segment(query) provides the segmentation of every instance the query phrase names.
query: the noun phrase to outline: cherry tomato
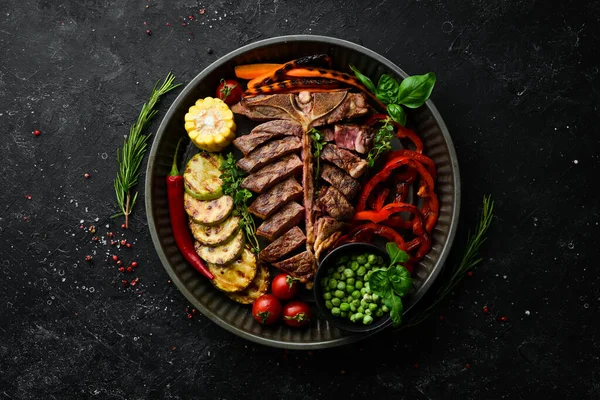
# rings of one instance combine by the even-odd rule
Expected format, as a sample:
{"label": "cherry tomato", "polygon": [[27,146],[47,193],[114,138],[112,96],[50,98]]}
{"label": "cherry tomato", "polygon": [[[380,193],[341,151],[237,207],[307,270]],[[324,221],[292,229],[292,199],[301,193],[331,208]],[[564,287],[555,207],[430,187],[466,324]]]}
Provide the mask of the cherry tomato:
{"label": "cherry tomato", "polygon": [[285,305],[283,312],[283,318],[286,324],[293,327],[300,327],[305,325],[310,322],[311,315],[311,311],[309,305],[303,302],[299,301],[292,301]]}
{"label": "cherry tomato", "polygon": [[253,305],[252,310],[252,314],[255,320],[264,325],[269,325],[277,321],[281,316],[282,311],[282,307],[280,301],[274,296],[270,294],[265,294],[256,299]]}
{"label": "cherry tomato", "polygon": [[273,295],[282,300],[288,300],[294,297],[298,291],[299,288],[298,279],[294,278],[289,275],[285,274],[278,274],[272,281],[272,287],[271,287]]}
{"label": "cherry tomato", "polygon": [[221,79],[219,86],[217,88],[217,97],[222,100],[228,105],[232,105],[237,103],[240,101],[244,91],[240,83],[234,80],[229,80]]}

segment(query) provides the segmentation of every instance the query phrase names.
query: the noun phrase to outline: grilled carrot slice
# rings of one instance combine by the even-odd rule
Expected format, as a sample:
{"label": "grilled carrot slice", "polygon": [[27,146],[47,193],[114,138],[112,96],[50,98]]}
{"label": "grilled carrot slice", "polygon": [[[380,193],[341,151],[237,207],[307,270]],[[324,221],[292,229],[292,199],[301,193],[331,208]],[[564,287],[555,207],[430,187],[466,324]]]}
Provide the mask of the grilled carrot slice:
{"label": "grilled carrot slice", "polygon": [[318,54],[316,55],[306,56],[293,60],[281,65],[279,68],[273,71],[269,71],[260,76],[253,78],[248,84],[248,88],[253,88],[268,85],[280,81],[286,71],[294,68],[313,67],[325,67],[323,68],[331,67],[332,63],[331,57],[325,54]]}
{"label": "grilled carrot slice", "polygon": [[250,80],[269,73],[273,72],[281,67],[284,64],[264,63],[253,64],[239,65],[234,68],[236,77],[242,79]]}
{"label": "grilled carrot slice", "polygon": [[327,92],[340,88],[340,83],[337,81],[329,79],[313,79],[301,78],[299,79],[285,80],[280,82],[249,89],[244,93],[244,97],[253,97],[258,95],[280,93],[296,93],[302,91],[309,90],[312,92]]}

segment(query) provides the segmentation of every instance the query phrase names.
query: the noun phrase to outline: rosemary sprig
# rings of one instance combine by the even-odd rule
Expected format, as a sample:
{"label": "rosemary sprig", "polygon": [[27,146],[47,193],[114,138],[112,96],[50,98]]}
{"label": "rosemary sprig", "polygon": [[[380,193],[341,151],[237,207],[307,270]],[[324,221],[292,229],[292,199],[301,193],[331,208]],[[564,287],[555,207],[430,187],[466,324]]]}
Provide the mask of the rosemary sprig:
{"label": "rosemary sprig", "polygon": [[242,182],[246,174],[237,165],[232,153],[228,153],[220,168],[222,174],[220,177],[223,183],[222,185],[223,193],[232,197],[235,205],[234,214],[240,217],[240,225],[244,230],[246,234],[246,238],[250,243],[250,245],[255,253],[258,253],[260,249],[256,233],[256,228],[254,219],[248,210],[247,201],[252,197],[252,193],[248,190],[241,187]]}
{"label": "rosemary sprig", "polygon": [[469,232],[465,251],[458,266],[454,271],[449,281],[436,292],[435,296],[436,300],[432,304],[412,315],[403,327],[415,326],[428,318],[436,310],[438,306],[457,285],[464,277],[467,272],[479,264],[483,260],[480,256],[479,251],[486,238],[486,233],[491,224],[493,217],[494,202],[491,199],[491,195],[483,196],[483,204],[478,223],[476,227],[474,236]]}
{"label": "rosemary sprig", "polygon": [[175,76],[169,73],[159,87],[160,81],[158,81],[154,87],[149,101],[143,105],[137,120],[135,124],[131,126],[129,134],[125,139],[122,149],[117,150],[117,161],[119,168],[114,184],[115,191],[118,205],[121,211],[120,213],[113,215],[113,217],[125,215],[125,226],[127,229],[129,222],[129,217],[137,199],[138,192],[132,193],[132,189],[137,183],[140,173],[140,167],[147,149],[148,141],[150,134],[144,134],[143,132],[148,126],[151,120],[159,112],[154,108],[161,96],[181,85],[179,84],[174,84]]}
{"label": "rosemary sprig", "polygon": [[377,159],[381,154],[391,150],[391,141],[394,137],[394,129],[391,118],[387,117],[385,120],[384,125],[379,128],[375,134],[373,142],[373,146],[369,152],[367,158],[367,162],[369,167],[373,167]]}

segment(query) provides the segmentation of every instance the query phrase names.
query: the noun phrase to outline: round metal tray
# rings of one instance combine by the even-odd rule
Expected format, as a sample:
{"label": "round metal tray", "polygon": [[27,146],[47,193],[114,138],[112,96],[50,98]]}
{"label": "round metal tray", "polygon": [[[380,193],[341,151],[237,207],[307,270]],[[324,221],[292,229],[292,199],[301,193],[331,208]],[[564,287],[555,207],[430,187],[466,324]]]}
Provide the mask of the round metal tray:
{"label": "round metal tray", "polygon": [[[150,232],[158,254],[166,270],[177,287],[200,312],[222,327],[242,337],[261,344],[291,349],[318,349],[348,344],[359,340],[369,335],[342,331],[321,318],[315,318],[306,329],[289,328],[283,324],[270,327],[262,326],[253,320],[249,307],[240,305],[232,301],[224,294],[214,288],[210,282],[201,276],[184,260],[174,241],[170,224],[165,182],[165,178],[169,172],[176,144],[179,138],[187,136],[183,125],[184,115],[197,99],[213,95],[220,78],[234,76],[234,65],[262,62],[282,62],[302,56],[319,53],[329,53],[333,58],[335,68],[345,70],[351,63],[376,82],[381,74],[386,73],[400,79],[408,75],[387,59],[372,51],[356,44],[335,38],[307,35],[296,35],[267,39],[240,48],[222,57],[197,75],[181,92],[164,117],[154,138],[148,161],[145,187],[147,216]],[[414,276],[416,290],[405,305],[406,312],[421,299],[443,267],[453,241],[458,221],[460,204],[460,185],[458,163],[449,133],[439,113],[431,101],[427,101],[425,105],[409,114],[409,121],[424,142],[424,153],[434,160],[438,169],[436,191],[439,197],[440,213],[438,222],[432,233],[432,249],[416,268]]]}

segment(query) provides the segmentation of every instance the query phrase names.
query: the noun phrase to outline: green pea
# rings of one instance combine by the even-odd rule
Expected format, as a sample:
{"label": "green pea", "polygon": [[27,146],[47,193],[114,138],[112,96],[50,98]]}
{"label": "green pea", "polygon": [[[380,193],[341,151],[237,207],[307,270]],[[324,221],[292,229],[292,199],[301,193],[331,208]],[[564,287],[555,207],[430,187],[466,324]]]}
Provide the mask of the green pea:
{"label": "green pea", "polygon": [[353,272],[351,268],[347,268],[343,270],[343,275],[347,278],[353,278],[355,274],[354,271]]}
{"label": "green pea", "polygon": [[367,315],[371,315],[372,313],[372,311],[371,310],[367,308],[367,309],[364,310],[364,314]]}
{"label": "green pea", "polygon": [[378,301],[382,299],[381,298],[378,294],[374,293],[373,295],[372,293],[372,298],[374,302],[380,302]]}
{"label": "green pea", "polygon": [[355,288],[360,290],[361,289],[362,289],[364,284],[363,281],[359,280],[358,279],[355,283]]}
{"label": "green pea", "polygon": [[365,300],[365,302],[370,303],[373,301],[372,295],[368,293],[363,296],[363,300]]}
{"label": "green pea", "polygon": [[359,265],[357,261],[352,261],[350,265],[351,270],[356,271],[359,267]]}
{"label": "green pea", "polygon": [[357,262],[362,265],[366,264],[367,262],[367,258],[363,255],[361,255],[357,257]]}
{"label": "green pea", "polygon": [[340,317],[345,318],[349,317],[348,316],[348,312],[345,312],[341,311],[340,313]]}
{"label": "green pea", "polygon": [[356,273],[359,277],[361,277],[365,275],[366,273],[366,268],[365,270],[364,266],[360,266],[362,267],[359,267]]}
{"label": "green pea", "polygon": [[357,312],[362,314],[365,311],[363,306],[361,306],[357,308]]}
{"label": "green pea", "polygon": [[334,297],[331,301],[333,305],[333,306],[337,307],[341,304],[341,300],[340,299],[336,297],[335,299]]}
{"label": "green pea", "polygon": [[337,285],[337,280],[335,279],[330,279],[328,283],[328,287],[331,289],[336,289]]}
{"label": "green pea", "polygon": [[367,263],[365,263],[364,266],[367,270],[369,270],[373,268],[373,264]]}
{"label": "green pea", "polygon": [[355,299],[351,302],[351,306],[352,305],[356,308],[358,308],[360,305],[360,301],[356,299]]}
{"label": "green pea", "polygon": [[325,292],[324,294],[323,292],[323,298],[326,300],[331,300],[332,296],[333,295],[329,292]]}
{"label": "green pea", "polygon": [[363,324],[366,325],[367,325],[373,322],[373,318],[369,315],[366,315],[363,319]]}
{"label": "green pea", "polygon": [[370,293],[370,286],[368,281],[366,282],[365,282],[364,286],[367,290],[368,293]]}
{"label": "green pea", "polygon": [[337,316],[339,316],[341,311],[340,310],[338,307],[333,307],[331,310],[332,315]]}
{"label": "green pea", "polygon": [[380,317],[383,316],[384,313],[382,309],[377,309],[379,310],[375,311],[375,315],[376,317]]}
{"label": "green pea", "polygon": [[340,256],[339,262],[342,263],[346,263],[348,261],[349,257],[345,255],[341,257]]}
{"label": "green pea", "polygon": [[336,269],[336,273],[337,272],[341,274],[344,270],[345,268],[342,264],[340,267],[339,265]]}
{"label": "green pea", "polygon": [[331,301],[327,300],[325,303],[327,309],[331,310],[333,307],[333,305]]}
{"label": "green pea", "polygon": [[377,259],[377,256],[373,254],[369,254],[367,258],[367,259],[370,264],[374,264]]}
{"label": "green pea", "polygon": [[347,296],[345,301],[349,303],[353,301],[355,299],[350,295],[348,296]]}
{"label": "green pea", "polygon": [[348,303],[344,302],[345,303],[341,303],[339,307],[341,311],[348,311],[350,309],[350,305]]}
{"label": "green pea", "polygon": [[362,320],[364,318],[364,314],[360,312],[356,312],[358,313],[354,314],[355,316],[355,318],[357,322]]}
{"label": "green pea", "polygon": [[347,278],[345,282],[346,282],[347,285],[354,285],[356,281],[356,279],[352,277],[348,278]]}
{"label": "green pea", "polygon": [[357,307],[351,303],[349,306],[349,308],[351,312],[355,312],[357,311]]}
{"label": "green pea", "polygon": [[342,290],[344,290],[346,287],[346,283],[342,281],[341,281],[337,283],[337,289]]}
{"label": "green pea", "polygon": [[361,295],[360,291],[356,290],[354,290],[351,295],[354,299],[359,299]]}
{"label": "green pea", "polygon": [[339,280],[341,279],[341,275],[340,273],[336,271],[336,272],[333,273],[333,277],[335,280]]}
{"label": "green pea", "polygon": [[389,308],[384,304],[381,308],[382,311],[387,313],[388,311],[389,313]]}
{"label": "green pea", "polygon": [[340,290],[337,290],[334,292],[334,296],[340,299],[344,297],[345,297],[345,293],[344,292]]}
{"label": "green pea", "polygon": [[369,271],[365,274],[364,279],[366,281],[368,281],[370,279],[371,275],[371,271]]}
{"label": "green pea", "polygon": [[378,305],[374,303],[370,303],[372,304],[368,304],[370,305],[368,306],[371,311],[374,311],[378,309]]}
{"label": "green pea", "polygon": [[361,288],[360,291],[361,295],[364,295],[368,293],[368,289],[365,287]]}
{"label": "green pea", "polygon": [[345,289],[347,293],[351,294],[355,289],[356,288],[352,285],[346,285],[346,289]]}
{"label": "green pea", "polygon": [[350,257],[350,261],[351,260],[353,261],[357,259],[357,255],[353,255]]}

